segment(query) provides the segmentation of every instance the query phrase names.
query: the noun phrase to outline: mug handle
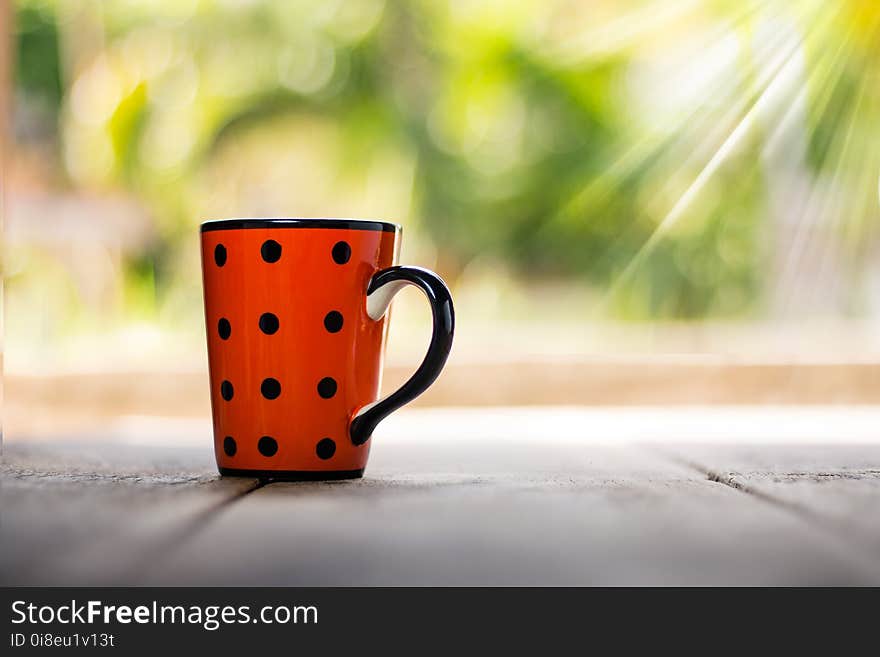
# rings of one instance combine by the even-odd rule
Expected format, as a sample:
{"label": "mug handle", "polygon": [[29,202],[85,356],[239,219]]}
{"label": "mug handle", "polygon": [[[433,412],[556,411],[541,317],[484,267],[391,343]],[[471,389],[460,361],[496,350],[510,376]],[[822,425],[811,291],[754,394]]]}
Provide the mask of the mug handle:
{"label": "mug handle", "polygon": [[371,279],[367,289],[366,307],[368,316],[374,321],[379,321],[385,314],[394,296],[407,285],[414,285],[424,292],[430,304],[433,318],[433,332],[426,356],[417,370],[403,386],[384,398],[360,408],[350,423],[349,432],[352,442],[356,445],[362,445],[368,441],[379,422],[391,413],[417,397],[427,389],[438,377],[448,357],[451,348],[454,330],[454,310],[450,292],[443,280],[433,272],[423,268],[411,266],[393,266],[376,273]]}

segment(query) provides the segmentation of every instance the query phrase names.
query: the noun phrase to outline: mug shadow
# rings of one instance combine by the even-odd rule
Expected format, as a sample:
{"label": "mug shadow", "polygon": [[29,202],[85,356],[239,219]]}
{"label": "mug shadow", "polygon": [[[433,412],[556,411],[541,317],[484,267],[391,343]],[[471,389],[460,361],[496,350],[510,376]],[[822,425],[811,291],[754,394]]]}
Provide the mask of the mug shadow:
{"label": "mug shadow", "polygon": [[261,489],[274,493],[291,495],[337,491],[372,493],[378,493],[386,491],[425,491],[489,485],[493,482],[489,478],[473,475],[432,475],[401,475],[371,476],[358,479],[315,481],[290,481],[266,479],[260,481]]}

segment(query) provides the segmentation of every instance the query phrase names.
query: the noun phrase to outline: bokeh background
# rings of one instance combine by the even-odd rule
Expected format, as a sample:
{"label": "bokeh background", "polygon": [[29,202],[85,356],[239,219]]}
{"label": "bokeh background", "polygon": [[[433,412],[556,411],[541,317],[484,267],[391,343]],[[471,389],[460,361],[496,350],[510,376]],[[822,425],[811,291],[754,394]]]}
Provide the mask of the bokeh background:
{"label": "bokeh background", "polygon": [[[278,0],[16,0],[0,2],[4,165],[3,190],[7,430],[41,431],[54,422],[95,419],[101,413],[132,416],[180,414],[207,417],[206,365],[197,239],[201,220],[233,216],[343,216],[384,218],[404,225],[403,261],[436,269],[454,289],[460,329],[448,372],[420,402],[437,405],[880,402],[876,362],[880,353],[880,4],[870,0],[787,0]],[[417,292],[405,292],[395,306],[385,387],[395,386],[418,363],[429,336],[429,314]]]}

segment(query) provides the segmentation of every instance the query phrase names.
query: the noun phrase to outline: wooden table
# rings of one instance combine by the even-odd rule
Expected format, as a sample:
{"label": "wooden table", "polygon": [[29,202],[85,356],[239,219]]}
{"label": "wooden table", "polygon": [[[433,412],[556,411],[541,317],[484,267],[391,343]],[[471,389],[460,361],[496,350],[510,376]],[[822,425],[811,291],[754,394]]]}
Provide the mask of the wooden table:
{"label": "wooden table", "polygon": [[363,480],[326,483],[266,483],[251,479],[221,479],[214,468],[209,425],[201,420],[127,418],[87,433],[23,440],[7,439],[3,455],[0,548],[0,583],[11,585],[357,585],[880,584],[880,429],[880,411],[872,407],[534,408],[412,409],[389,419],[374,436],[370,464]]}

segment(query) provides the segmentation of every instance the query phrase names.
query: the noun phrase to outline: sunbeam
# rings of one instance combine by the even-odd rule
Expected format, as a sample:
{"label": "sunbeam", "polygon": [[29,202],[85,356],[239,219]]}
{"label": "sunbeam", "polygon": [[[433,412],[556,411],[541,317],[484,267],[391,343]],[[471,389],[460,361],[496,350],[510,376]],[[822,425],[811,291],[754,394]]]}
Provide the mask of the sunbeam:
{"label": "sunbeam", "polygon": [[718,172],[720,168],[744,143],[747,137],[752,134],[764,115],[768,114],[773,106],[786,97],[787,76],[793,75],[797,64],[796,56],[807,39],[817,38],[826,30],[840,11],[838,6],[837,12],[820,10],[807,15],[799,21],[808,24],[808,30],[802,35],[796,36],[770,63],[759,70],[755,87],[761,90],[746,112],[736,123],[693,180],[659,222],[649,237],[612,282],[600,303],[600,307],[608,304],[639,268],[664,236],[678,223],[711,178]]}

